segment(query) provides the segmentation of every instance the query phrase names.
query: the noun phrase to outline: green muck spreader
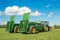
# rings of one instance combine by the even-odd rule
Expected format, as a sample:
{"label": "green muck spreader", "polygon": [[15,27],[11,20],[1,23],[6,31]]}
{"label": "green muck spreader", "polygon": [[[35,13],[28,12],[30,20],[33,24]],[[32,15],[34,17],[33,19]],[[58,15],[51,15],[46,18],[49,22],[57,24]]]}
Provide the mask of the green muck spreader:
{"label": "green muck spreader", "polygon": [[29,22],[29,17],[30,13],[26,13],[23,15],[23,19],[19,22],[21,23],[17,24],[14,22],[15,16],[11,16],[10,19],[11,20],[7,22],[7,25],[6,30],[10,32],[11,33],[15,33],[13,32],[18,33],[16,32],[25,33],[34,33],[41,32],[45,32],[50,31],[49,22],[47,21],[33,22]]}

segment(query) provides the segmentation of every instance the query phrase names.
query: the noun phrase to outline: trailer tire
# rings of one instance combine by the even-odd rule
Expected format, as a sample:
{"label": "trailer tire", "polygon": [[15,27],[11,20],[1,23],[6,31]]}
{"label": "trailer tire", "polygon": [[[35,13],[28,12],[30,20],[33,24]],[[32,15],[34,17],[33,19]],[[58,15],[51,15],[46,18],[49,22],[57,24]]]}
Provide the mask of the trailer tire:
{"label": "trailer tire", "polygon": [[18,27],[17,25],[14,29],[14,33],[18,33]]}
{"label": "trailer tire", "polygon": [[36,33],[36,28],[33,26],[31,26],[29,30],[29,33],[33,33],[32,34]]}

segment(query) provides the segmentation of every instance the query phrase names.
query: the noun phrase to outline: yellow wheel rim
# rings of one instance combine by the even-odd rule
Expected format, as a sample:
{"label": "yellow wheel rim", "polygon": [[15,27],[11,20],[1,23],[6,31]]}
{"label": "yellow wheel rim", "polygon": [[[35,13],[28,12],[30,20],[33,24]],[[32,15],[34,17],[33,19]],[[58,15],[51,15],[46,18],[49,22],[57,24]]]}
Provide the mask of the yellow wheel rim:
{"label": "yellow wheel rim", "polygon": [[48,27],[47,28],[46,26],[45,31],[48,31]]}
{"label": "yellow wheel rim", "polygon": [[52,29],[53,28],[49,28],[50,32]]}
{"label": "yellow wheel rim", "polygon": [[36,32],[35,28],[32,28],[32,33],[35,33]]}
{"label": "yellow wheel rim", "polygon": [[16,34],[18,32],[18,28],[15,28],[14,31]]}
{"label": "yellow wheel rim", "polygon": [[16,28],[16,32],[18,32],[18,28]]}

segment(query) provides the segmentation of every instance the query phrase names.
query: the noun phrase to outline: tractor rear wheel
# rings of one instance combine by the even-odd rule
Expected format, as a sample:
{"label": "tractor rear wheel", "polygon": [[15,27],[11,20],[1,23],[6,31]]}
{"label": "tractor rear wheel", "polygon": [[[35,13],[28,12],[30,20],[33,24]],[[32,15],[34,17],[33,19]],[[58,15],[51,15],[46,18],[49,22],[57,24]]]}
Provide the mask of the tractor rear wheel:
{"label": "tractor rear wheel", "polygon": [[29,30],[29,32],[34,34],[35,32],[36,34],[36,28],[32,26],[31,26]]}

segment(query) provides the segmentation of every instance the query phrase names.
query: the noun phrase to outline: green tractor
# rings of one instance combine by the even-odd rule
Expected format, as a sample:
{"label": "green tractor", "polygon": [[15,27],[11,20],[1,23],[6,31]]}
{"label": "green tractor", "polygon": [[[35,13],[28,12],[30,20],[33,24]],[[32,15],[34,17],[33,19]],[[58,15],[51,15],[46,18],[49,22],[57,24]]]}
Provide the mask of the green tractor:
{"label": "green tractor", "polygon": [[17,24],[14,22],[15,16],[11,16],[10,19],[11,20],[7,22],[7,25],[6,30],[10,32],[11,33],[15,32],[16,34],[17,32],[24,33],[33,33],[42,32],[47,31],[45,32],[50,31],[49,22],[47,21],[33,22],[29,22],[29,17],[30,13],[25,13],[23,16],[23,20],[21,20],[19,24]]}

